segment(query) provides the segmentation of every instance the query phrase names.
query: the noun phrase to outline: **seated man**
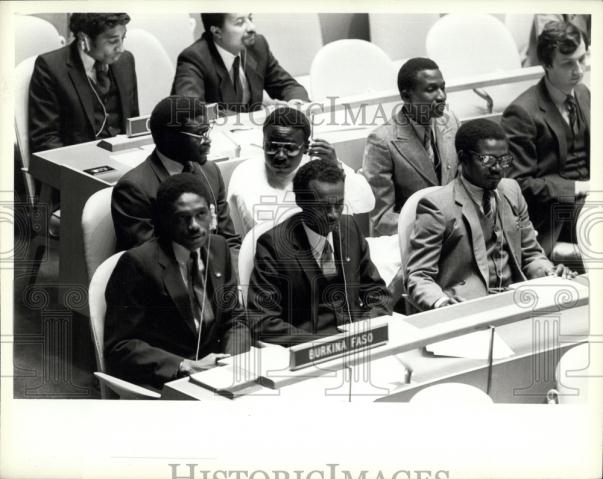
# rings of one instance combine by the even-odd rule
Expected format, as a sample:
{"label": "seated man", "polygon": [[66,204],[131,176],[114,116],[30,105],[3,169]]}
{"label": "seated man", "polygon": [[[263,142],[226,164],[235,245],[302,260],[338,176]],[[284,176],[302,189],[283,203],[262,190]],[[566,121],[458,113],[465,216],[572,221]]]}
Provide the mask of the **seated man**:
{"label": "seated man", "polygon": [[527,206],[516,180],[502,178],[503,171],[512,161],[504,132],[499,125],[484,119],[466,122],[459,128],[455,142],[462,174],[445,187],[424,196],[418,203],[416,220],[410,239],[406,277],[410,302],[422,310],[440,307],[504,290],[512,283],[552,274],[568,277],[576,276],[562,265],[553,266],[536,240],[536,234],[528,215]]}
{"label": "seated man", "polygon": [[590,93],[587,87],[580,83],[583,77],[586,48],[582,34],[573,24],[562,22],[549,22],[538,39],[538,55],[546,73],[540,82],[523,93],[508,106],[504,112],[501,123],[507,135],[514,160],[509,169],[509,176],[519,182],[528,205],[528,211],[538,233],[538,240],[549,258],[558,241],[577,242],[575,238],[575,225],[577,217],[589,189],[590,165]]}
{"label": "seated man", "polygon": [[229,214],[224,183],[219,168],[212,162],[206,161],[210,146],[209,128],[205,106],[199,99],[176,96],[170,96],[160,101],[153,109],[150,120],[150,127],[156,149],[145,161],[124,175],[113,188],[111,209],[117,240],[117,250],[129,249],[153,237],[154,229],[152,215],[158,189],[161,183],[170,176],[184,171],[191,172],[208,184],[211,195],[209,200],[217,215],[217,233],[225,237],[229,246],[236,252],[240,245],[240,237],[236,234]]}
{"label": "seated man", "polygon": [[388,123],[379,127],[368,136],[363,161],[363,171],[373,190],[376,206],[371,215],[371,236],[396,235],[400,210],[408,198],[417,191],[427,187],[448,184],[457,174],[457,159],[454,147],[454,136],[458,127],[458,121],[452,113],[446,110],[445,82],[436,63],[426,58],[414,58],[407,61],[400,69],[398,75],[398,88],[404,104],[398,112],[394,113]]}
{"label": "seated man", "polygon": [[248,322],[253,335],[259,340],[288,346],[339,333],[337,326],[362,319],[391,314],[391,297],[370,258],[367,244],[352,218],[342,214],[344,203],[344,171],[332,160],[313,160],[301,167],[293,178],[293,189],[302,212],[292,216],[261,236],[257,242],[254,269],[251,275],[248,293]]}
{"label": "seated man", "polygon": [[109,372],[123,379],[160,388],[166,381],[214,367],[218,358],[247,351],[250,346],[249,332],[244,322],[244,312],[238,302],[237,286],[228,247],[224,238],[210,233],[210,225],[215,215],[211,212],[212,194],[207,184],[200,181],[196,175],[185,173],[170,177],[161,184],[157,193],[157,227],[158,237],[126,252],[119,260],[107,286],[106,293],[107,307],[105,329],[105,355]]}
{"label": "seated man", "polygon": [[182,52],[178,57],[176,73],[172,88],[172,93],[197,97],[208,103],[218,102],[222,108],[235,111],[252,111],[260,109],[262,105],[263,90],[267,91],[271,98],[287,101],[297,100],[309,102],[307,91],[282,68],[272,54],[265,38],[256,34],[251,14],[229,13],[200,14],[205,31],[202,37]]}
{"label": "seated man", "polygon": [[[335,150],[328,142],[318,139],[309,140],[311,130],[308,118],[299,110],[288,107],[280,107],[273,111],[266,119],[263,126],[264,142],[264,159],[254,158],[245,161],[234,170],[229,183],[228,199],[233,217],[237,216],[244,235],[262,218],[270,219],[277,216],[279,208],[295,206],[295,196],[293,192],[292,180],[299,167],[308,162],[310,158],[337,161]],[[357,174],[349,167],[339,162],[345,173],[345,186],[346,214],[354,214],[370,212],[375,204],[373,194],[364,176]]]}
{"label": "seated man", "polygon": [[139,116],[136,75],[133,54],[123,49],[123,42],[130,17],[124,13],[73,13],[70,18],[69,27],[75,38],[72,44],[39,56],[36,60],[29,89],[29,130],[31,151],[35,152],[114,136],[125,131],[126,118]]}

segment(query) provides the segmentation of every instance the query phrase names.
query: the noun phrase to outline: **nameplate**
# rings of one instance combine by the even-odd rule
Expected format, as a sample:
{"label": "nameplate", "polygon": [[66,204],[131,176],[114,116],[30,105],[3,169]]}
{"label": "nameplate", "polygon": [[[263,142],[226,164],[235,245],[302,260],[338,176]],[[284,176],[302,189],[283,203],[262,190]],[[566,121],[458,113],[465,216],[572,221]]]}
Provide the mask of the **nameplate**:
{"label": "nameplate", "polygon": [[111,152],[116,152],[141,147],[153,143],[152,135],[147,135],[130,138],[124,135],[117,135],[119,136],[103,139],[96,145]]}
{"label": "nameplate", "polygon": [[290,349],[290,369],[294,370],[306,367],[337,358],[352,354],[356,355],[357,352],[370,349],[386,343],[388,340],[388,326],[387,322],[379,322],[362,328],[352,328],[352,331],[328,337],[315,341],[293,346]]}
{"label": "nameplate", "polygon": [[150,117],[148,114],[143,116],[128,118],[126,124],[126,134],[128,138],[149,134],[150,132],[150,128],[149,123]]}

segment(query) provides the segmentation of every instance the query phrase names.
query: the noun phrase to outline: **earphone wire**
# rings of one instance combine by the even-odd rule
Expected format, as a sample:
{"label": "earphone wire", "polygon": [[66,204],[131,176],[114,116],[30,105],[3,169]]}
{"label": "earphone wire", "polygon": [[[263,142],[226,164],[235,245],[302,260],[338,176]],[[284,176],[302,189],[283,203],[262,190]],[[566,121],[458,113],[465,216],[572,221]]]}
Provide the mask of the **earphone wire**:
{"label": "earphone wire", "polygon": [[89,77],[86,74],[86,77],[91,88],[103,111],[104,117],[101,127],[98,132],[95,133],[95,138],[97,138],[101,134],[105,127],[108,118],[108,114],[105,106]]}
{"label": "earphone wire", "polygon": [[352,324],[351,313],[349,304],[349,300],[347,294],[347,282],[345,270],[344,265],[342,243],[340,227],[340,221],[338,221],[337,226],[338,239],[340,254],[340,261],[343,279],[344,285],[344,294],[346,305],[349,323]]}

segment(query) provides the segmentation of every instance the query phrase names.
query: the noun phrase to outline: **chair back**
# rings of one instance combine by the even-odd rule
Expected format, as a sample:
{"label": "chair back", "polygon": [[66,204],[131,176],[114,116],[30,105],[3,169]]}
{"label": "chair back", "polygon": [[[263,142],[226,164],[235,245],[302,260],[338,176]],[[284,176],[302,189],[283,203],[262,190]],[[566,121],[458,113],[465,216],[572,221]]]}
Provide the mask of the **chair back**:
{"label": "chair back", "polygon": [[408,252],[410,244],[410,237],[416,218],[416,212],[418,203],[423,196],[442,187],[440,186],[433,186],[419,190],[411,195],[404,204],[401,210],[398,220],[398,236],[400,256],[401,277],[405,285],[406,279],[406,270],[408,259]]}
{"label": "chair back", "polygon": [[23,60],[32,56],[36,56],[59,48],[65,45],[65,38],[60,35],[55,27],[49,22],[43,19],[29,15],[20,15],[18,14],[14,16],[15,38],[15,64],[19,64]]}
{"label": "chair back", "polygon": [[25,183],[26,193],[32,203],[35,193],[34,179],[27,172],[30,162],[29,131],[29,126],[28,122],[29,114],[28,104],[29,100],[29,88],[36,58],[34,55],[22,61],[16,66],[15,73],[15,102],[14,119],[15,137],[20,158],[20,163],[19,165],[22,169]]}
{"label": "chair back", "polygon": [[163,46],[155,36],[147,31],[139,28],[129,29],[124,43],[126,48],[134,55],[138,88],[139,110],[141,115],[149,115],[156,104],[170,94],[172,82],[175,74],[175,67]]}
{"label": "chair back", "polygon": [[87,201],[82,212],[82,226],[84,246],[84,252],[89,281],[91,280],[98,266],[111,256],[115,252],[116,242],[115,232],[111,214],[111,197],[113,189],[111,186],[98,191],[91,195]]}
{"label": "chair back", "polygon": [[423,388],[410,399],[410,403],[421,405],[434,405],[439,407],[446,404],[457,404],[461,406],[469,404],[473,405],[488,404],[492,404],[493,400],[484,392],[480,389],[474,386],[461,383],[450,382],[437,384]]}
{"label": "chair back", "polygon": [[395,89],[397,73],[391,60],[385,52],[375,45],[367,41],[355,39],[345,39],[332,42],[322,47],[313,60],[310,71],[311,97],[317,101],[323,100],[331,96],[341,97]]}
{"label": "chair back", "polygon": [[524,58],[529,44],[532,27],[534,20],[534,14],[506,14],[504,22],[509,31],[514,39],[516,46],[521,58]]}
{"label": "chair back", "polygon": [[260,223],[255,226],[244,237],[239,253],[238,261],[239,283],[241,287],[241,291],[244,305],[247,306],[247,296],[249,281],[254,265],[254,260],[255,256],[257,239],[263,234],[271,229],[278,224],[302,210],[298,207],[291,204],[291,207],[284,207],[276,212],[274,220]]}
{"label": "chair back", "polygon": [[380,13],[369,13],[370,40],[383,50],[393,61],[426,56],[425,40],[427,33],[433,24],[440,18],[439,14],[402,14]]}
{"label": "chair back", "polygon": [[598,343],[590,343],[586,342],[575,346],[565,352],[561,357],[557,365],[555,373],[556,382],[557,386],[555,391],[557,395],[559,404],[587,404],[589,396],[589,389],[593,387],[594,379],[600,378],[603,374],[603,368],[599,365],[595,364],[592,358],[593,354],[592,349]]}

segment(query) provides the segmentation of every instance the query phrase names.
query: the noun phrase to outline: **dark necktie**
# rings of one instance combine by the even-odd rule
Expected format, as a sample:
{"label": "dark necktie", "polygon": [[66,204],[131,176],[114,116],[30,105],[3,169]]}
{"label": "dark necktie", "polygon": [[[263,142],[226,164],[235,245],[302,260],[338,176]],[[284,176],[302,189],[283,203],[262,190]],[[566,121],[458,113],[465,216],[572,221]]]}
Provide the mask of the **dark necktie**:
{"label": "dark necktie", "polygon": [[337,271],[334,259],[333,250],[329,242],[325,240],[325,243],[321,257],[321,262],[320,266],[324,276],[327,278],[330,278],[336,275]]}
{"label": "dark necktie", "polygon": [[491,190],[484,190],[483,197],[483,209],[484,215],[489,225],[494,229],[494,224],[495,212],[492,207],[492,200],[493,194]]}
{"label": "dark necktie", "polygon": [[201,298],[205,294],[203,284],[203,280],[201,276],[201,272],[199,271],[198,254],[197,252],[191,252],[190,257],[190,265],[188,283],[188,291],[194,318],[199,332],[201,331],[202,323],[202,319],[201,315],[202,309],[202,305],[196,292],[201,292]]}
{"label": "dark necktie", "polygon": [[441,165],[438,148],[436,144],[434,132],[432,128],[430,128],[430,142],[433,155],[433,159],[434,167],[439,184],[442,184],[441,171]]}
{"label": "dark necktie", "polygon": [[577,106],[575,98],[571,95],[567,95],[565,102],[569,117],[569,125],[571,130],[574,135],[576,135],[578,131],[578,127]]}
{"label": "dark necktie", "polygon": [[236,56],[233,63],[233,85],[237,100],[237,104],[242,102],[242,88],[240,82],[240,56]]}
{"label": "dark necktie", "polygon": [[198,164],[192,161],[187,161],[184,165],[182,173],[190,173],[194,174],[198,172],[197,167],[198,169]]}
{"label": "dark necktie", "polygon": [[107,66],[102,63],[103,62],[96,61],[94,65],[94,69],[96,74],[96,89],[100,96],[105,96],[108,92],[110,88],[110,79]]}

